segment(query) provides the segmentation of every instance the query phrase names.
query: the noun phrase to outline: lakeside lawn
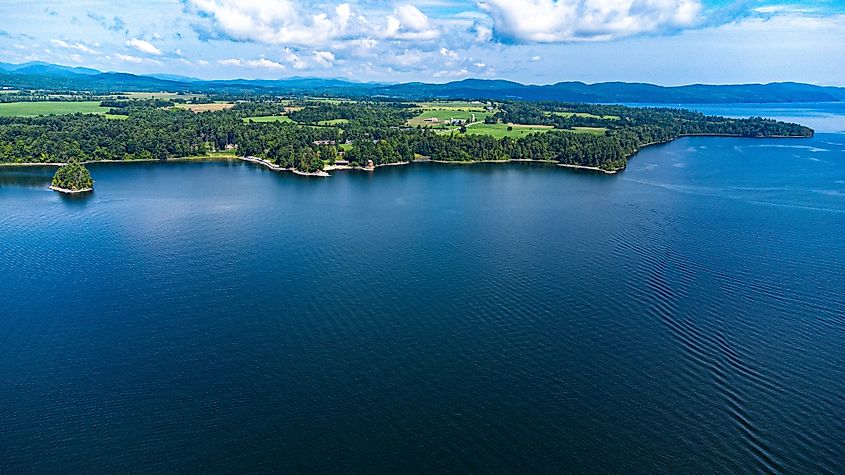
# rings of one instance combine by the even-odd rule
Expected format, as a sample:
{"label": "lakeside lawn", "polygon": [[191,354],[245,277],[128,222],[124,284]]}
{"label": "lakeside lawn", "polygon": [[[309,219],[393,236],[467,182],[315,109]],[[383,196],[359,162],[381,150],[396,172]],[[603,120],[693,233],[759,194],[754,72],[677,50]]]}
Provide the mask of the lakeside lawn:
{"label": "lakeside lawn", "polygon": [[22,102],[0,103],[0,116],[9,117],[13,116],[30,117],[45,115],[62,115],[78,113],[91,114],[106,114],[110,108],[101,107],[99,101],[58,102],[50,101],[39,101],[37,102]]}

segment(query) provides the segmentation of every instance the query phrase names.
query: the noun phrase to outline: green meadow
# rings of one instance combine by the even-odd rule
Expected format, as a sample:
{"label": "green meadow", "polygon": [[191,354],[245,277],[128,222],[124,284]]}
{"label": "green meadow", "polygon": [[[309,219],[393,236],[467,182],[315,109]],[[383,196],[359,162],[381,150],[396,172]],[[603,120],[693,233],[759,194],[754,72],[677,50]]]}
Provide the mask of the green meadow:
{"label": "green meadow", "polygon": [[[467,127],[466,135],[487,135],[499,139],[506,137],[513,138],[519,138],[534,133],[544,133],[555,129],[549,126],[512,125],[499,123],[495,124],[476,123]],[[510,125],[511,130],[507,130]]]}
{"label": "green meadow", "polygon": [[[470,120],[474,113],[477,122],[480,122],[493,113],[480,109],[441,108],[424,109],[421,114],[407,121],[408,126],[438,127],[442,126],[451,119]],[[437,122],[431,122],[426,120],[437,119]]]}
{"label": "green meadow", "polygon": [[[606,129],[597,127],[577,127],[571,130],[559,129],[555,129],[550,126],[505,124],[499,123],[495,124],[475,123],[467,126],[467,135],[487,135],[499,139],[507,137],[515,139],[523,137],[533,133],[562,132],[565,133],[583,133],[597,135],[603,135]],[[447,134],[459,131],[454,127],[447,130],[444,130],[440,133]],[[511,130],[507,129],[511,126]]]}
{"label": "green meadow", "polygon": [[100,106],[100,102],[96,101],[62,102],[45,101],[43,102],[22,102],[0,103],[0,116],[19,116],[28,117],[44,115],[61,115],[78,113],[93,114],[104,114],[110,109]]}

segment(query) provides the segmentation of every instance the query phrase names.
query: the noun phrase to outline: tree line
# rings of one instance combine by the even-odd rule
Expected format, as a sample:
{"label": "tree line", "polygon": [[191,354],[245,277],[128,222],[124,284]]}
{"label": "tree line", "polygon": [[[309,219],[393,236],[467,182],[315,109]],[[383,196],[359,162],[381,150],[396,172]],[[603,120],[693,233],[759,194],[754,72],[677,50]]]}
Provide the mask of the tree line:
{"label": "tree line", "polygon": [[[305,108],[291,111],[276,101],[238,102],[233,109],[198,113],[170,107],[173,101],[111,99],[102,103],[116,113],[126,115],[126,120],[115,120],[97,115],[78,114],[58,116],[0,118],[0,162],[64,162],[71,158],[87,161],[108,160],[163,159],[203,155],[209,152],[236,148],[238,154],[262,157],[280,166],[312,172],[336,161],[343,151],[346,161],[364,166],[371,160],[376,165],[409,161],[419,156],[445,161],[532,159],[609,169],[623,168],[630,156],[646,144],[665,142],[689,134],[734,135],[752,137],[775,136],[811,136],[813,131],[805,127],[761,118],[735,119],[708,116],[684,110],[556,103],[503,103],[495,120],[531,125],[551,125],[559,129],[516,138],[450,133],[407,127],[404,123],[420,111],[412,104],[384,102],[354,102],[308,104]],[[294,122],[250,122],[248,117],[287,114]],[[568,130],[576,124],[607,128],[606,133],[599,135],[578,133]],[[334,126],[318,125],[336,119],[345,119],[344,123]],[[567,117],[554,112],[579,112],[590,114]]]}

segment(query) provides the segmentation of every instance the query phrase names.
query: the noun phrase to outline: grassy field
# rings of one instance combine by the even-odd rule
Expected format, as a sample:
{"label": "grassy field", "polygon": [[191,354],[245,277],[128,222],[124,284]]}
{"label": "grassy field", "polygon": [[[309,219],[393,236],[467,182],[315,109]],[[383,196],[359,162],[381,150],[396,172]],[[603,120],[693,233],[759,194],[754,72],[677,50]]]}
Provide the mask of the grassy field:
{"label": "grassy field", "polygon": [[237,150],[233,149],[232,150],[214,151],[208,152],[206,156],[213,158],[222,158],[233,157],[237,156]]}
{"label": "grassy field", "polygon": [[550,126],[544,126],[510,125],[513,130],[508,130],[509,124],[492,124],[476,123],[467,127],[467,135],[488,135],[498,139],[506,137],[515,138],[519,138],[534,133],[544,133],[554,129]]}
{"label": "grassy field", "polygon": [[580,117],[597,119],[614,120],[618,120],[621,118],[618,116],[608,115],[604,116],[600,116],[588,113],[580,112],[570,112],[557,111],[549,113],[551,114],[564,117]]}
{"label": "grassy field", "polygon": [[574,131],[580,133],[586,133],[596,135],[604,135],[607,129],[602,127],[574,127]]}
{"label": "grassy field", "polygon": [[294,122],[287,116],[261,116],[257,117],[253,117],[243,118],[244,122],[264,123],[273,122]]}
{"label": "grassy field", "polygon": [[110,109],[100,106],[98,101],[62,102],[55,102],[48,101],[44,102],[24,102],[0,103],[0,116],[21,116],[26,117],[55,114],[58,115],[78,113],[95,114],[104,114]]}
{"label": "grassy field", "polygon": [[[499,139],[506,137],[517,139],[533,133],[544,133],[552,131],[558,132],[579,133],[584,133],[598,135],[604,134],[606,129],[595,127],[578,127],[573,130],[567,130],[555,129],[551,126],[510,124],[493,124],[475,123],[468,125],[466,135],[487,135]],[[459,131],[457,127],[453,127],[440,132],[446,134]],[[513,130],[508,130],[509,126]]]}
{"label": "grassy field", "polygon": [[[424,109],[420,115],[408,120],[407,124],[414,127],[418,126],[429,127],[441,127],[451,119],[470,120],[474,113],[476,117],[476,121],[480,122],[493,113],[480,109],[473,110],[467,109],[459,109]],[[438,122],[429,122],[425,120],[434,118],[438,119]]]}
{"label": "grassy field", "polygon": [[221,102],[214,102],[216,103],[202,104],[176,104],[176,108],[182,109],[186,109],[196,113],[211,111],[218,111],[232,108],[234,105],[233,103]]}

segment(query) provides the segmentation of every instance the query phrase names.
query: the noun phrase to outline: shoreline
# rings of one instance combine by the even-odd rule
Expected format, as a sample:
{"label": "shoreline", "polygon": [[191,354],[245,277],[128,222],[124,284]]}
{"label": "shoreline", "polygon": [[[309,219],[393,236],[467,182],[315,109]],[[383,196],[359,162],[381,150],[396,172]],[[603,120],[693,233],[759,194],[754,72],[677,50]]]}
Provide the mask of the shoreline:
{"label": "shoreline", "polygon": [[[281,167],[261,158],[252,156],[203,156],[177,157],[164,159],[98,160],[79,162],[84,165],[103,163],[146,163],[169,162],[210,161],[226,161],[239,160],[263,166],[273,171],[284,171],[303,176],[330,177],[329,171],[344,170],[354,170],[371,172],[380,167],[397,166],[405,166],[414,163],[434,163],[452,165],[468,165],[480,163],[493,163],[497,164],[512,163],[541,163],[553,165],[564,168],[599,172],[609,175],[616,175],[627,167],[620,167],[609,170],[591,166],[562,163],[552,160],[521,159],[456,161],[446,160],[433,160],[429,158],[416,158],[410,161],[382,164],[371,167],[365,167],[346,165],[327,165],[324,170],[316,172],[306,172],[291,168]],[[625,158],[626,162],[644,149],[648,147],[670,143],[685,137],[697,137],[765,139],[804,139],[813,137],[799,136],[778,135],[759,137],[749,137],[733,134],[684,134],[669,140],[643,144]],[[24,162],[22,163],[0,163],[0,168],[29,167],[57,167],[67,165],[63,162]]]}
{"label": "shoreline", "polygon": [[49,189],[60,193],[67,194],[78,194],[82,193],[93,192],[93,188],[86,188],[78,190],[73,190],[51,185]]}
{"label": "shoreline", "polygon": [[608,175],[613,175],[617,174],[624,169],[624,167],[608,170],[597,167],[570,164],[558,163],[557,166],[567,168],[581,170],[585,170],[592,171],[601,172]]}
{"label": "shoreline", "polygon": [[311,172],[306,172],[292,168],[281,167],[261,158],[252,156],[239,156],[237,157],[233,157],[239,160],[263,166],[273,171],[287,171],[302,176],[307,176],[328,177],[331,175],[325,171]]}
{"label": "shoreline", "polygon": [[[119,160],[112,159],[106,160],[91,160],[78,163],[83,165],[87,165],[103,163],[113,163],[117,164],[138,163],[173,162],[213,161],[226,161],[241,157],[231,156],[223,156],[219,157],[211,156],[193,156],[191,157],[178,157],[163,159],[141,159]],[[67,165],[67,162],[23,162],[21,163],[0,163],[0,168],[5,167],[39,167],[44,166],[57,167]]]}

